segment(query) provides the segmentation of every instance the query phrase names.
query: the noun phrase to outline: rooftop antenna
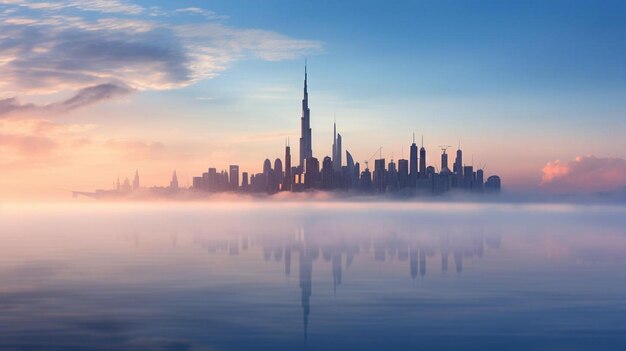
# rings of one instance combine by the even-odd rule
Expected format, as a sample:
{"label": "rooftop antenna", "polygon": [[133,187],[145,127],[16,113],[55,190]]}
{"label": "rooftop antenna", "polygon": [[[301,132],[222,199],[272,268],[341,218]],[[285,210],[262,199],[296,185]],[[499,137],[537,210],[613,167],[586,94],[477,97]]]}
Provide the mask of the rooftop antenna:
{"label": "rooftop antenna", "polygon": [[415,144],[415,132],[413,132],[413,144]]}
{"label": "rooftop antenna", "polygon": [[422,133],[421,140],[421,146],[423,149],[424,145],[424,137]]}
{"label": "rooftop antenna", "polygon": [[458,147],[459,151],[461,148],[461,142],[459,138]]}

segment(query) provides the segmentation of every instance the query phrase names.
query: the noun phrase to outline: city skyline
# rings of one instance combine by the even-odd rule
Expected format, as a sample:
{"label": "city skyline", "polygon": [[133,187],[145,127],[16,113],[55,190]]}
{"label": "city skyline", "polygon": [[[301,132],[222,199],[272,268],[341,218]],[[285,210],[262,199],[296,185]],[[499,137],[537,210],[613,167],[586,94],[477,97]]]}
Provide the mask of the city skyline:
{"label": "city skyline", "polygon": [[377,2],[312,4],[275,1],[243,6],[236,1],[214,1],[209,6],[189,0],[181,3],[116,1],[103,4],[62,1],[51,7],[34,1],[0,2],[0,26],[10,36],[0,39],[2,88],[0,92],[0,197],[7,199],[65,198],[69,189],[92,189],[104,187],[139,170],[145,185],[166,185],[174,168],[183,187],[191,186],[192,177],[207,165],[226,169],[234,159],[242,170],[260,171],[259,159],[283,158],[284,139],[291,136],[293,164],[299,164],[299,140],[293,138],[303,126],[293,120],[299,113],[302,118],[300,68],[306,56],[315,79],[307,83],[315,93],[310,99],[312,153],[332,156],[333,124],[336,119],[343,151],[348,150],[358,163],[382,145],[385,159],[408,158],[413,131],[419,140],[424,134],[427,155],[438,155],[438,145],[463,145],[465,163],[483,164],[506,180],[506,189],[513,192],[588,193],[621,190],[626,184],[626,142],[623,138],[626,82],[621,65],[625,52],[624,4],[613,0],[591,5],[581,1],[532,2],[502,6],[495,0],[472,4],[402,2],[385,13]]}
{"label": "city skyline", "polygon": [[[363,172],[359,162],[355,162],[350,152],[346,149],[346,165],[342,161],[342,137],[337,132],[336,122],[333,123],[332,155],[314,155],[313,150],[310,108],[308,103],[307,66],[305,59],[302,107],[298,165],[291,165],[291,149],[288,137],[286,141],[284,159],[276,158],[273,164],[269,158],[264,159],[262,172],[241,171],[238,164],[231,164],[226,170],[208,166],[207,171],[193,178],[191,187],[180,187],[175,170],[168,187],[141,187],[137,169],[132,184],[127,177],[122,183],[117,177],[114,189],[99,189],[94,192],[73,191],[74,198],[80,195],[97,199],[133,196],[137,199],[146,199],[150,196],[155,196],[180,198],[180,191],[192,190],[190,194],[193,198],[201,198],[209,194],[226,192],[275,194],[279,192],[326,191],[336,191],[346,193],[361,193],[390,194],[397,193],[416,196],[442,195],[449,192],[460,192],[477,194],[488,193],[501,193],[502,181],[498,175],[485,175],[484,165],[479,165],[474,169],[473,158],[470,165],[463,162],[461,146],[459,142],[453,167],[449,168],[448,153],[449,145],[439,145],[441,152],[440,165],[427,163],[423,139],[418,158],[414,133],[409,160],[402,158],[394,161],[393,154],[387,165],[380,146],[370,158],[363,161]],[[375,166],[371,171],[369,165],[373,159]]]}

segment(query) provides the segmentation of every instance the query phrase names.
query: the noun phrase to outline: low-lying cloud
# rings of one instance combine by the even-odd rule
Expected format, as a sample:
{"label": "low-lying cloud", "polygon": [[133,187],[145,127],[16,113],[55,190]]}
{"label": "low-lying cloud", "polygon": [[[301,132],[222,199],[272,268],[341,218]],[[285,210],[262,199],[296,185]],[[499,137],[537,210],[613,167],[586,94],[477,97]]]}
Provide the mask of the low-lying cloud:
{"label": "low-lying cloud", "polygon": [[578,157],[571,161],[564,162],[557,160],[546,164],[543,169],[542,186],[543,188],[553,192],[566,193],[587,193],[612,191],[626,188],[626,160],[619,158],[613,158],[590,156]]}

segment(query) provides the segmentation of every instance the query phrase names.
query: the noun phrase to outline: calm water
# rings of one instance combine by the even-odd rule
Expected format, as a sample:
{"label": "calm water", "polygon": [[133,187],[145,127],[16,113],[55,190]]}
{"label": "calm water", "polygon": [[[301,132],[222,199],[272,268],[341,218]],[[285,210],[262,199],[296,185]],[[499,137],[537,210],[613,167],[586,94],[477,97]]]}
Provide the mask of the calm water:
{"label": "calm water", "polygon": [[376,204],[316,203],[302,204],[272,203],[223,204],[142,204],[8,205],[0,206],[0,350],[267,350],[461,350],[626,350],[626,208],[609,207]]}

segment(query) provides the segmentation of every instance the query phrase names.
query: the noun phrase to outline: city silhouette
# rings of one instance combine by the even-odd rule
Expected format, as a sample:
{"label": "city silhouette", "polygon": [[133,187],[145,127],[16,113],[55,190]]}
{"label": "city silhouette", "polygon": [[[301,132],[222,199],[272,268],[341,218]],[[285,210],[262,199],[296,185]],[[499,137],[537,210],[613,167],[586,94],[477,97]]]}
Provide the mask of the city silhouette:
{"label": "city silhouette", "polygon": [[[342,135],[337,132],[336,121],[333,126],[332,156],[323,156],[321,166],[319,158],[314,158],[309,100],[307,67],[305,63],[301,121],[301,135],[299,141],[299,156],[297,164],[292,164],[291,147],[288,138],[285,143],[284,160],[277,158],[273,162],[269,159],[264,159],[262,173],[240,172],[240,165],[233,164],[221,171],[214,167],[193,178],[191,189],[181,189],[175,170],[168,187],[140,188],[139,172],[136,170],[132,183],[127,177],[122,183],[118,177],[113,190],[97,190],[93,193],[74,191],[73,196],[83,195],[88,197],[101,198],[127,196],[132,194],[153,195],[167,197],[183,191],[190,191],[197,197],[203,194],[225,192],[274,194],[280,192],[300,192],[313,190],[376,194],[395,193],[414,195],[439,195],[453,191],[476,194],[501,192],[501,178],[495,174],[485,179],[484,164],[474,168],[473,161],[468,165],[463,160],[463,152],[459,141],[454,162],[449,168],[448,153],[449,145],[440,145],[441,152],[439,164],[427,165],[427,156],[422,135],[419,156],[414,132],[410,150],[410,159],[399,159],[396,163],[392,157],[388,163],[382,156],[382,146],[364,162],[364,170],[361,172],[361,164],[355,161],[351,153],[345,149],[346,163],[343,162]],[[374,159],[374,170],[370,172],[369,163]]]}

